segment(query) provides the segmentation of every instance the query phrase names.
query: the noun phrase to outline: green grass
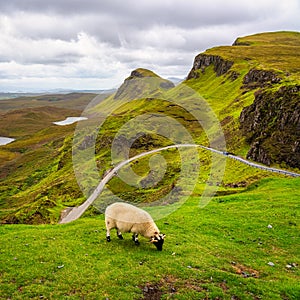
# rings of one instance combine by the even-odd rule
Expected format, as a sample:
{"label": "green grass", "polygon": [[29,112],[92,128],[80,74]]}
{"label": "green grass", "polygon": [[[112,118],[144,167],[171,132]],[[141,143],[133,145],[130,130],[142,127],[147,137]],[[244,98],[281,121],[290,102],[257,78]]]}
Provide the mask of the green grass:
{"label": "green grass", "polygon": [[63,119],[70,114],[80,115],[80,111],[50,107],[31,108],[8,112],[2,120],[1,131],[4,136],[6,131],[9,131],[11,136],[16,136],[17,140],[13,143],[1,147],[0,152],[0,218],[9,222],[22,223],[35,223],[52,222],[56,223],[59,218],[60,210],[63,209],[62,201],[73,205],[77,204],[76,200],[81,199],[82,195],[76,182],[74,173],[73,173],[71,156],[72,136],[76,125],[62,126],[53,125],[51,122]]}
{"label": "green grass", "polygon": [[[258,34],[240,38],[237,39],[238,45],[230,47],[223,46],[210,49],[206,52],[209,54],[213,54],[217,53],[224,58],[245,64],[246,62],[251,67],[276,70],[280,72],[289,72],[289,80],[299,80],[300,62],[300,57],[295,53],[298,53],[300,48],[300,32],[291,32],[283,31],[281,32],[273,32]],[[238,69],[240,66],[238,63]]]}
{"label": "green grass", "polygon": [[[144,294],[150,299],[232,299],[299,299],[299,194],[300,180],[272,174],[242,164],[227,157],[225,175],[216,183],[220,188],[205,208],[199,206],[204,188],[209,185],[220,170],[209,176],[211,165],[211,153],[202,149],[198,151],[200,168],[200,174],[194,175],[195,159],[188,151],[185,156],[190,161],[188,173],[182,180],[177,202],[164,206],[147,208],[154,217],[175,207],[180,208],[158,220],[157,225],[167,236],[163,251],[159,252],[143,238],[139,247],[134,246],[129,233],[121,242],[114,234],[111,243],[105,241],[104,216],[93,208],[72,224],[56,225],[61,210],[66,206],[77,206],[85,200],[76,181],[72,163],[72,148],[75,126],[57,127],[50,123],[77,111],[66,109],[70,104],[80,112],[93,96],[71,94],[66,96],[55,95],[1,101],[2,118],[0,124],[2,135],[10,133],[19,140],[0,149],[0,221],[20,223],[52,223],[52,225],[0,225],[1,246],[0,253],[0,299],[142,299]],[[198,94],[205,99],[221,123],[229,151],[245,156],[249,148],[240,129],[239,118],[242,109],[253,102],[255,90],[243,88],[243,76],[252,68],[271,70],[283,78],[282,83],[263,87],[273,93],[282,85],[294,85],[299,82],[299,33],[283,32],[239,38],[236,46],[212,48],[205,53],[235,61],[229,73],[217,77],[211,65],[196,79],[191,79],[170,90],[167,81],[148,70],[138,69],[140,76],[152,78],[138,86],[139,80],[125,80],[118,97],[98,98],[97,105],[88,111],[100,118],[102,113],[110,114],[101,126],[93,155],[100,176],[111,167],[111,145],[116,133],[130,120],[146,113],[165,114],[187,129],[196,143],[207,144],[209,139],[190,112],[196,108],[187,101]],[[165,176],[155,185],[147,188],[129,186],[116,177],[108,183],[108,187],[121,198],[135,203],[156,201],[169,192],[180,180],[179,172],[183,168],[178,151],[174,149],[160,153],[167,163]],[[147,134],[136,139],[130,150],[130,156],[170,144],[170,140],[161,135],[144,130]],[[149,163],[154,156],[148,156],[131,163],[125,170],[131,167],[139,176],[145,176],[150,172]],[[95,172],[91,169],[84,179],[87,188],[91,189],[99,183],[88,174]],[[193,180],[197,182],[190,198],[180,206]],[[82,171],[92,164],[82,150]],[[145,123],[129,125],[124,132],[129,133]],[[84,127],[83,138],[90,135],[89,119]],[[152,129],[165,129],[154,118]],[[106,195],[105,191],[100,197],[100,209]],[[22,105],[29,107],[16,111],[10,110]],[[177,138],[176,131],[174,127],[170,137]],[[231,71],[239,73],[234,81]],[[194,92],[189,95],[187,86]],[[140,178],[135,184],[142,184]]]}
{"label": "green grass", "polygon": [[[141,77],[129,76],[116,94],[106,98],[98,95],[95,106],[90,108],[87,112],[99,119],[108,114],[98,133],[95,149],[92,153],[81,151],[82,170],[88,170],[81,182],[87,190],[92,191],[105,171],[112,167],[111,146],[115,136],[123,125],[128,125],[124,132],[134,137],[132,129],[140,128],[146,135],[137,139],[130,149],[130,156],[149,150],[171,144],[181,135],[171,125],[170,136],[173,141],[162,135],[152,133],[147,126],[150,124],[151,130],[164,132],[165,124],[157,122],[156,116],[164,114],[186,129],[195,143],[207,145],[211,142],[215,127],[206,128],[206,133],[191,112],[199,112],[208,108],[199,100],[203,97],[218,119],[224,133],[227,150],[245,158],[250,146],[240,127],[239,117],[243,108],[253,103],[256,90],[243,88],[243,78],[251,68],[272,70],[283,78],[283,82],[263,88],[273,92],[281,86],[297,84],[299,72],[299,60],[297,56],[299,45],[299,33],[291,32],[280,32],[255,35],[238,39],[237,45],[208,49],[205,54],[217,55],[235,62],[227,74],[217,76],[212,65],[206,68],[204,72],[199,71],[200,78],[188,80],[174,88],[169,88],[165,80],[147,69],[137,69]],[[31,107],[16,111],[8,111],[0,121],[0,134],[11,134],[19,138],[15,142],[0,148],[0,218],[2,222],[41,223],[58,221],[60,211],[63,207],[81,204],[84,199],[75,177],[72,162],[72,138],[76,125],[61,127],[55,126],[50,123],[75,111],[66,109],[72,102],[80,114],[83,104],[91,100],[93,95],[70,94],[65,96],[49,95],[25,99],[1,100],[5,111],[15,108],[17,104]],[[115,177],[108,186],[117,194],[128,199],[136,199],[136,202],[152,202],[168,192],[177,181],[180,162],[178,152],[164,153],[168,165],[167,176],[154,187],[146,189],[132,188]],[[233,161],[227,160],[225,175],[220,183],[219,195],[233,193],[243,190],[250,184],[271,174],[254,169]],[[211,155],[199,150],[201,169],[194,194],[200,195],[209,176]],[[144,176],[148,171],[149,156],[131,165],[137,173]],[[143,122],[132,124],[128,121],[150,112],[154,116],[149,118],[149,123]],[[91,136],[89,122],[96,122],[90,118],[83,126],[83,133],[79,144],[87,137]],[[238,73],[237,78],[233,79],[232,70]],[[274,156],[281,152],[282,148],[277,148]],[[191,177],[187,176],[185,180],[187,186]],[[95,169],[99,177],[92,176]],[[196,96],[196,101],[189,101]],[[51,104],[57,107],[47,107]],[[283,162],[281,167],[287,167]]]}
{"label": "green grass", "polygon": [[[203,210],[198,207],[199,197],[191,197],[182,207],[172,214],[156,222],[160,229],[167,235],[163,251],[159,252],[143,238],[138,248],[131,240],[131,235],[126,234],[122,241],[112,234],[112,243],[105,242],[105,232],[103,215],[93,218],[83,218],[70,224],[30,226],[26,225],[4,225],[0,227],[1,237],[1,254],[0,299],[142,299],[143,291],[152,291],[165,299],[300,299],[299,280],[299,228],[298,193],[300,185],[300,179],[267,179],[249,187],[246,191],[233,195],[216,197]],[[293,263],[297,266],[289,269],[285,265]],[[274,267],[269,266],[268,262],[274,262]],[[272,228],[267,228],[270,223]]]}

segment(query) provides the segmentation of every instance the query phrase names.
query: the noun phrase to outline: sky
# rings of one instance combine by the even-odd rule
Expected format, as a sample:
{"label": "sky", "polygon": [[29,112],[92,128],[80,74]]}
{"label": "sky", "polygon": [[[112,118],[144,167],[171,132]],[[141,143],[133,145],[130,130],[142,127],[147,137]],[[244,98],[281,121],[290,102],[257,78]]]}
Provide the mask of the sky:
{"label": "sky", "polygon": [[231,45],[237,37],[263,32],[285,30],[300,31],[300,0],[262,0],[258,1],[224,0],[27,0],[0,0],[0,92],[21,92],[43,91],[55,89],[108,89],[118,87],[133,70],[140,67],[150,69],[165,78],[175,77],[180,78],[186,77],[193,64],[194,57],[209,48],[220,45]]}

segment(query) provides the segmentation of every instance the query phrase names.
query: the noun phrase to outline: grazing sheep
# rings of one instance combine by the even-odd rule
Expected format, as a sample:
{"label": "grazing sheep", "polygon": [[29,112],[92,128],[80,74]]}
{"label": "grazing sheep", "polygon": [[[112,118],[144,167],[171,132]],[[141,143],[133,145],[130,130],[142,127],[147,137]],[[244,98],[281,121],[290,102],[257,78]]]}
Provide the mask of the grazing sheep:
{"label": "grazing sheep", "polygon": [[161,251],[164,240],[165,235],[160,233],[158,228],[149,213],[132,205],[126,203],[116,202],[107,207],[105,213],[105,221],[107,232],[106,238],[109,243],[111,241],[110,236],[110,230],[116,227],[117,231],[117,236],[121,239],[123,239],[122,232],[129,232],[133,233],[132,238],[136,245],[139,245],[138,234],[150,239],[150,242],[154,243],[157,248],[157,250]]}

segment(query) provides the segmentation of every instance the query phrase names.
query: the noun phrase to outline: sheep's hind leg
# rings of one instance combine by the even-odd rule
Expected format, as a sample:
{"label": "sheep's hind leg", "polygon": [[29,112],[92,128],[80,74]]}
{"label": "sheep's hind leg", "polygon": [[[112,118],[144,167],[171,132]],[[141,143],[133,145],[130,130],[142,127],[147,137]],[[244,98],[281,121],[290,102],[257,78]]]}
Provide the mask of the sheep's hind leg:
{"label": "sheep's hind leg", "polygon": [[138,234],[133,234],[132,237],[132,239],[135,243],[135,245],[139,245],[140,244],[138,240]]}
{"label": "sheep's hind leg", "polygon": [[117,235],[119,239],[123,240],[123,238],[122,234],[119,230],[118,228],[117,230]]}

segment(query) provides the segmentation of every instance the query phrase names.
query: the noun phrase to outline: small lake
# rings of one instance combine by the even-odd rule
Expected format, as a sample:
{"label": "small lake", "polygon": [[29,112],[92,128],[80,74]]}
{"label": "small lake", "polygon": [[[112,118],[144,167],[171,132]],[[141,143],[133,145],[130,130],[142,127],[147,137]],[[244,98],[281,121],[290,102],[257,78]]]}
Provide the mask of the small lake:
{"label": "small lake", "polygon": [[65,120],[56,122],[53,122],[53,124],[61,126],[68,125],[72,124],[78,121],[86,120],[89,118],[83,117],[67,117]]}
{"label": "small lake", "polygon": [[15,141],[15,139],[6,137],[0,137],[0,146],[6,145],[14,141]]}

